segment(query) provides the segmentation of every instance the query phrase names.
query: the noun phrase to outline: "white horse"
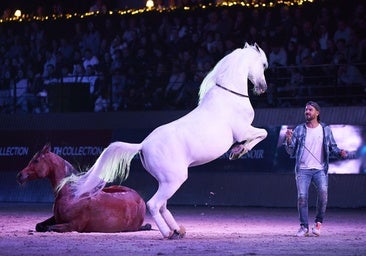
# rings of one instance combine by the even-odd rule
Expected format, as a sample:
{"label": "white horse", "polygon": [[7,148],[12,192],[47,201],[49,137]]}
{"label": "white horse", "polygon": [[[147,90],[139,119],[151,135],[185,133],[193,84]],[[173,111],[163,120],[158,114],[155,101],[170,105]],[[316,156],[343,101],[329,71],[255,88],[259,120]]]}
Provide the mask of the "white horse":
{"label": "white horse", "polygon": [[158,190],[146,204],[156,224],[164,238],[174,239],[183,237],[185,233],[185,228],[179,226],[167,208],[167,200],[171,198],[188,177],[188,167],[198,166],[214,160],[226,153],[235,142],[243,142],[244,153],[250,150],[267,136],[266,130],[253,127],[251,124],[254,118],[254,111],[248,96],[248,78],[254,85],[253,90],[255,94],[263,94],[267,88],[264,71],[268,66],[267,58],[264,52],[257,44],[251,45],[246,43],[244,47],[235,50],[218,62],[214,68],[203,80],[199,93],[199,105],[186,115],[170,123],[160,126],[153,131],[139,144],[134,144],[122,142],[113,142],[105,149],[90,170],[83,175],[70,177],[64,180],[63,184],[70,182],[74,189],[74,197],[88,196],[103,188],[108,182],[112,182],[119,178],[123,180],[127,178],[131,160],[138,153],[144,167],[159,183]]}

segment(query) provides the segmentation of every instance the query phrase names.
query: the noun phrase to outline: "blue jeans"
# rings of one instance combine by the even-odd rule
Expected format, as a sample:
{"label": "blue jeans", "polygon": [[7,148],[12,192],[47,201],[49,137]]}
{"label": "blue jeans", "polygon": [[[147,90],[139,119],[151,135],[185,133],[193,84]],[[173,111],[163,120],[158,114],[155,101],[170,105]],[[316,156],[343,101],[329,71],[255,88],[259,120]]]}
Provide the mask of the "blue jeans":
{"label": "blue jeans", "polygon": [[327,204],[328,194],[328,176],[323,170],[307,169],[300,169],[296,174],[296,181],[298,197],[297,205],[298,209],[300,224],[308,228],[309,227],[308,220],[308,203],[309,187],[311,182],[315,186],[317,193],[316,214],[315,218],[315,222],[323,222],[323,217],[324,219]]}

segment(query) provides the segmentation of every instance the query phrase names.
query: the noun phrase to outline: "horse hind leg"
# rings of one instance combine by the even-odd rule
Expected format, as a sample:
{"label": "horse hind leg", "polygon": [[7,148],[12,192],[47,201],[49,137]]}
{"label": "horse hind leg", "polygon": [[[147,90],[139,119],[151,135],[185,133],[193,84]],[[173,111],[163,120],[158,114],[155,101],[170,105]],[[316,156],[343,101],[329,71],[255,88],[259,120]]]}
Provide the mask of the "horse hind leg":
{"label": "horse hind leg", "polygon": [[168,225],[170,227],[171,231],[168,237],[170,239],[179,239],[184,237],[186,233],[186,231],[184,227],[182,226],[178,226],[173,216],[169,210],[167,208],[165,203],[162,208],[161,207],[160,212],[163,217],[165,221]]}
{"label": "horse hind leg", "polygon": [[170,211],[167,208],[167,200],[176,192],[183,182],[167,183],[159,183],[159,187],[158,190],[151,199],[147,202],[147,206],[155,222],[158,227],[164,238],[173,239],[180,238],[184,236],[185,232],[184,228],[178,226],[178,225]]}

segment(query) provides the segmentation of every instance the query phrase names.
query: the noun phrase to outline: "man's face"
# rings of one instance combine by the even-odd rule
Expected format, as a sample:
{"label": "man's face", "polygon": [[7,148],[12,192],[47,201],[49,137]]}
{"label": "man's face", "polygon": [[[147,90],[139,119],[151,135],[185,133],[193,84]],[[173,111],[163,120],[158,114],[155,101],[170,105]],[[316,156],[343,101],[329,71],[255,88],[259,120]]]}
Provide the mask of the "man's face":
{"label": "man's face", "polygon": [[306,121],[311,121],[315,119],[316,120],[319,114],[319,110],[318,112],[314,107],[310,105],[306,105],[305,110],[305,117]]}

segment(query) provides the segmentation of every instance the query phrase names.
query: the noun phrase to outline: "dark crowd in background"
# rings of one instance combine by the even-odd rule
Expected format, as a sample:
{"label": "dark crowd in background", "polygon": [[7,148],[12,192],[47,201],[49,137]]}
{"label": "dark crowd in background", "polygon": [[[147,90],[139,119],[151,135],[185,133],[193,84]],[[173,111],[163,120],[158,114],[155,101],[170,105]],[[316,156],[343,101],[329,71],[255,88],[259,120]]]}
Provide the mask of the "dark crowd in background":
{"label": "dark crowd in background", "polygon": [[[120,6],[109,6],[102,1],[98,0],[88,6],[88,11],[101,11],[98,15],[50,20],[2,22],[0,28],[0,112],[7,113],[23,112],[34,113],[43,113],[61,111],[57,107],[55,101],[71,99],[87,106],[84,110],[97,112],[135,110],[185,110],[194,108],[197,104],[199,86],[205,76],[221,58],[236,48],[244,46],[245,42],[252,44],[256,42],[267,54],[269,65],[266,75],[269,90],[264,96],[250,98],[255,107],[291,107],[302,106],[310,96],[324,106],[343,105],[366,105],[366,11],[364,1],[337,1],[317,1],[299,6],[278,5],[272,8],[250,8],[241,6],[200,8],[192,4],[190,11],[179,8],[168,11],[146,11],[136,14],[107,13],[111,8],[115,9]],[[54,13],[69,12],[56,2],[49,9],[39,8],[34,12]],[[73,94],[73,89],[82,88],[80,84],[87,85],[87,92]],[[60,95],[62,88],[68,88],[68,92]],[[8,15],[5,8],[3,16]]]}

